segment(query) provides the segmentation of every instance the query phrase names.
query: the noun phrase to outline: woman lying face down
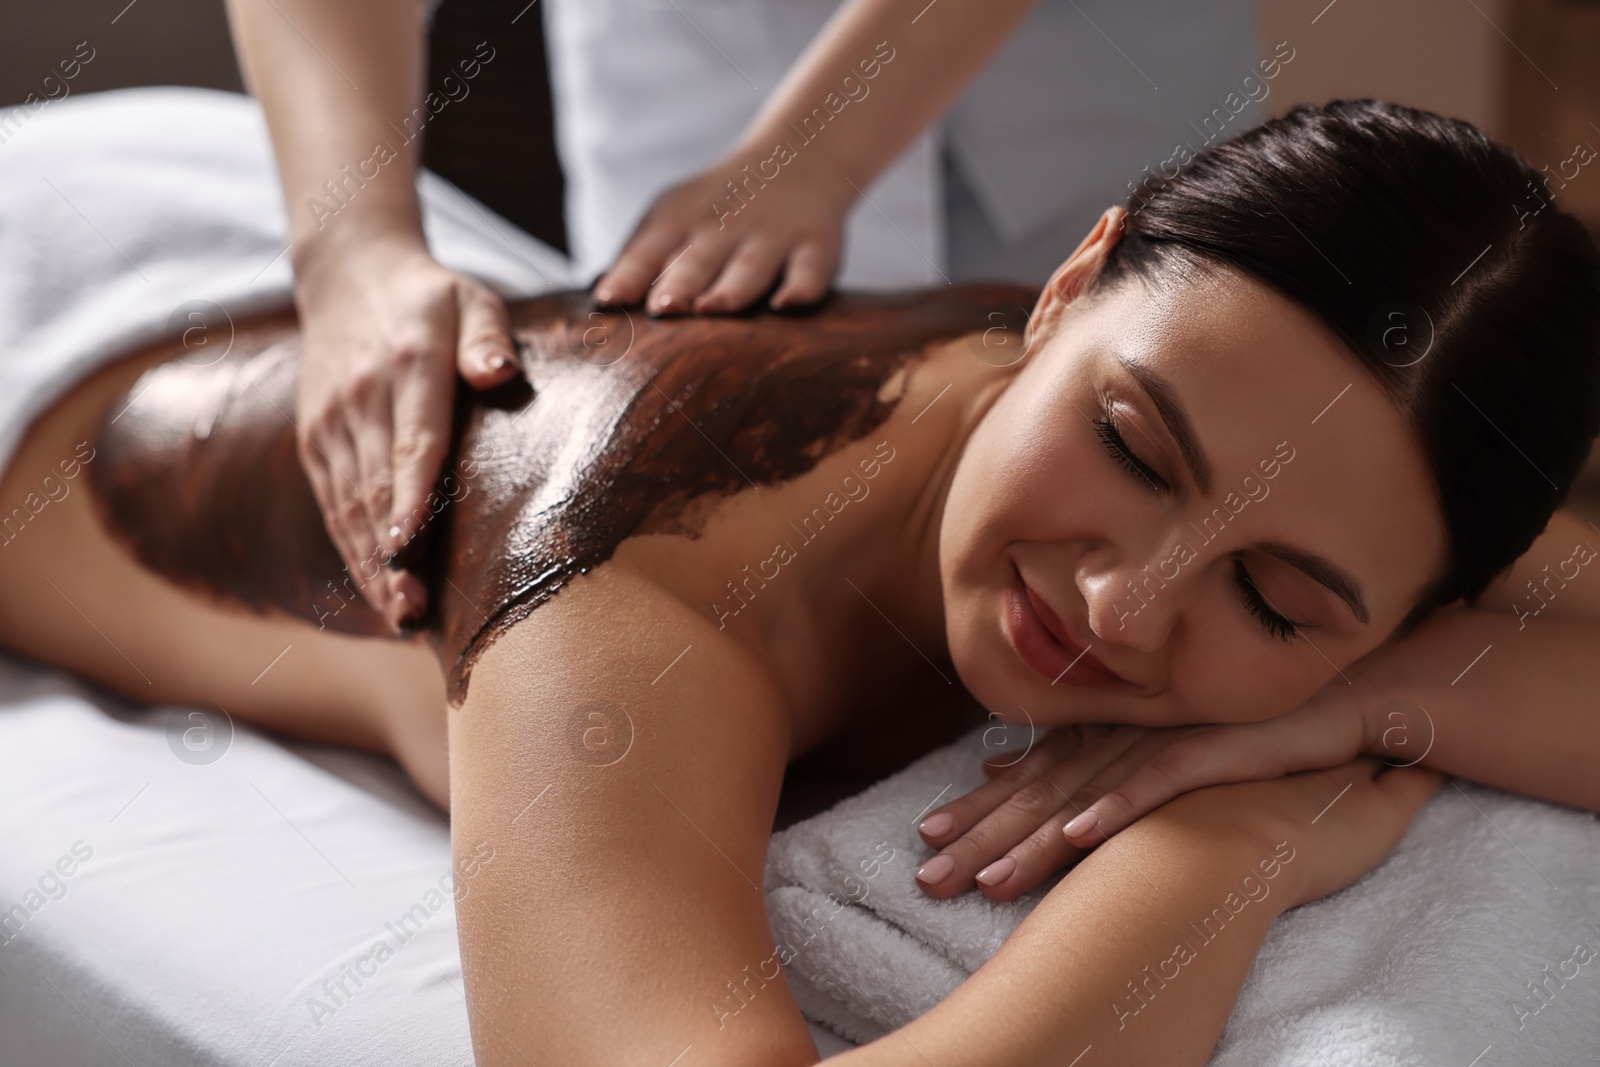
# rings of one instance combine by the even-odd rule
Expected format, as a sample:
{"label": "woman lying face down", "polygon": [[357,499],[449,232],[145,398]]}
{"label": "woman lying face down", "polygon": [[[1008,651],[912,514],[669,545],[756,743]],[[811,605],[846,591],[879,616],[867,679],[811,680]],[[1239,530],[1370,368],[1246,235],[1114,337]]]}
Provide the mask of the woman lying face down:
{"label": "woman lying face down", "polygon": [[[461,395],[447,481],[401,557],[374,547],[373,565],[406,565],[429,584],[430,613],[399,634],[353,595],[300,470],[289,411],[298,341],[287,317],[241,332],[227,358],[201,365],[171,347],[138,354],[80,387],[36,425],[12,469],[18,479],[85,436],[95,441],[94,486],[40,515],[56,532],[9,546],[0,581],[29,614],[0,617],[5,644],[143,698],[209,704],[273,730],[390,751],[450,816],[458,850],[493,841],[497,858],[456,908],[479,1062],[668,1062],[688,1045],[703,1062],[808,1062],[814,1056],[786,986],[771,986],[726,1027],[704,1008],[747,963],[772,957],[759,874],[787,762],[822,746],[857,751],[886,726],[931,747],[953,734],[968,695],[1008,722],[1058,727],[986,788],[931,812],[922,834],[941,851],[919,874],[930,894],[1013,896],[1077,856],[1062,826],[1094,793],[1121,788],[1134,815],[1191,788],[1113,838],[1053,889],[993,961],[903,1035],[972,1062],[1040,1063],[1105,1026],[1104,1000],[1166,946],[1163,927],[1286,841],[1299,852],[1279,908],[1334,891],[1379,861],[1437,779],[1421,770],[1378,773],[1367,703],[1324,700],[1328,687],[1382,662],[1381,685],[1449,718],[1427,765],[1570,803],[1600,807],[1583,764],[1506,733],[1504,693],[1544,663],[1508,657],[1479,666],[1501,689],[1428,690],[1519,619],[1492,600],[1497,576],[1528,563],[1596,433],[1597,255],[1576,222],[1552,210],[1517,226],[1516,194],[1532,171],[1462,123],[1361,101],[1297,110],[1197,159],[1182,176],[1104,217],[1038,297],[1000,288],[837,299],[811,315],[660,321],[593,312],[578,297],[544,297],[513,309],[523,375],[513,388]],[[1150,1026],[1116,1039],[1121,1062],[1204,1062],[1274,911],[1262,908],[1256,932],[1196,963],[1211,976],[1169,992]],[[1565,663],[1595,632],[1600,606],[1571,596],[1573,628],[1529,632],[1520,646]],[[1545,695],[1538,709],[1579,754],[1600,750],[1573,666],[1568,705]],[[1236,756],[1175,777],[1162,758],[1209,744]],[[1187,873],[1182,894],[1157,894],[1141,872],[1156,862]],[[1103,899],[1119,900],[1118,922],[1088,945],[1080,933]],[[1127,784],[1164,772],[1167,794],[1143,803]],[[861,1062],[899,1062],[894,1037],[859,1049]],[[1252,730],[1270,758],[1244,759],[1229,730]],[[81,640],[77,611],[100,625],[105,643]],[[999,1012],[1033,1023],[987,1033]]]}

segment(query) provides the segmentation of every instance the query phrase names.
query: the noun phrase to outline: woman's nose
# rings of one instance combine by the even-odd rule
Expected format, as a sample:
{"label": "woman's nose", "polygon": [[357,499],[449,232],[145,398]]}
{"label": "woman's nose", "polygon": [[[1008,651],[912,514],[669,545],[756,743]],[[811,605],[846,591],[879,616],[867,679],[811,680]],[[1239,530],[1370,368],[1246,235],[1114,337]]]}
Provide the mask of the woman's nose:
{"label": "woman's nose", "polygon": [[1099,640],[1151,652],[1165,643],[1176,619],[1180,588],[1177,575],[1170,579],[1163,576],[1155,564],[1138,561],[1117,566],[1095,575],[1080,575],[1080,586],[1087,604],[1089,625]]}

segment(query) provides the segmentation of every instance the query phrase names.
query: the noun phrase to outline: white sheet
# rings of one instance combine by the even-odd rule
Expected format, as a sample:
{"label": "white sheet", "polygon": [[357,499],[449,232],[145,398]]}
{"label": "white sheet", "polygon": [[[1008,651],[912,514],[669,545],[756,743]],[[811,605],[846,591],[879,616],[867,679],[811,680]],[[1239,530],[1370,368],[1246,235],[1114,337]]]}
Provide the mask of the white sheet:
{"label": "white sheet", "polygon": [[[345,750],[279,743],[246,727],[236,728],[220,759],[200,765],[174,755],[186,731],[204,727],[183,708],[137,709],[45,668],[0,656],[0,1066],[127,1067],[127,1063],[184,1067],[469,1066],[472,1062],[457,942],[447,821],[415,792],[392,763]],[[812,1028],[824,1054],[849,1047],[828,1032]]]}

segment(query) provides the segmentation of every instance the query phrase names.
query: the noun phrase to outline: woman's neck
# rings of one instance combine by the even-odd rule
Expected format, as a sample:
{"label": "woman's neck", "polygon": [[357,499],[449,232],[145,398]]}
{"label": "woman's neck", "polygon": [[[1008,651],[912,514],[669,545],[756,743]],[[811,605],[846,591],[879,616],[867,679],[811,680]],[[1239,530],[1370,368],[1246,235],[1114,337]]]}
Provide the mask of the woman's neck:
{"label": "woman's neck", "polygon": [[908,369],[905,390],[893,416],[873,436],[894,450],[899,469],[891,491],[858,536],[811,561],[818,585],[843,572],[851,576],[870,628],[890,623],[900,636],[889,640],[907,642],[925,657],[942,658],[946,651],[942,581],[939,566],[939,533],[952,480],[969,438],[1015,375],[1016,367],[1000,369],[973,356],[972,336],[940,344]]}

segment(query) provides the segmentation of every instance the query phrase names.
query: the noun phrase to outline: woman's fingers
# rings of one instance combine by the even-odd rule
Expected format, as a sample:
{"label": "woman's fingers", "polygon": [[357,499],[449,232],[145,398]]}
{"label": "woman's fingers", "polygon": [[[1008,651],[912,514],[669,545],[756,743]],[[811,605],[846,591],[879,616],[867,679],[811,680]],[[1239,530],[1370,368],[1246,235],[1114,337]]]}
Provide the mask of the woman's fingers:
{"label": "woman's fingers", "polygon": [[[999,777],[948,806],[963,821],[1001,797],[997,806],[920,867],[917,878],[924,891],[938,899],[954,895],[969,887],[978,873],[988,868],[1055,819],[1063,809],[1080,809],[1093,798],[1081,793],[1086,783],[1133,744],[1145,732],[1133,727],[1118,727],[1102,739],[1082,745],[1067,758],[1054,760],[1039,775],[1023,783],[1022,777]],[[1029,854],[1040,863],[1050,856],[1069,857],[1071,853],[1054,844],[1034,850]],[[1006,870],[996,870],[985,885],[986,892],[1007,881]],[[1050,831],[1059,835],[1060,821]]]}
{"label": "woman's fingers", "polygon": [[1121,765],[1115,780],[1108,773],[1100,797],[1064,825],[1066,840],[1084,848],[1099,844],[1146,813],[1184,792],[1203,786],[1275,775],[1251,772],[1259,768],[1249,759],[1258,739],[1248,732],[1253,727],[1236,727],[1237,733],[1226,733],[1227,728],[1201,732],[1190,737],[1169,742],[1134,765]]}
{"label": "woman's fingers", "polygon": [[771,286],[783,264],[787,250],[782,244],[765,238],[751,238],[741,243],[710,286],[694,300],[693,309],[696,313],[726,313],[742,310]]}
{"label": "woman's fingers", "polygon": [[[1060,810],[1002,856],[978,871],[975,877],[981,891],[992,899],[1003,901],[1012,899],[1041,883],[1051,875],[1079,859],[1104,839],[1098,836],[1085,843],[1074,842],[1064,834],[1064,828],[1126,777],[1132,769],[1143,764],[1169,740],[1165,732],[1141,732],[1134,736],[1133,744],[1115,743],[1110,751],[1117,754],[1106,763],[1102,755],[1100,769],[1068,795],[1066,782],[1057,782],[1058,794],[1065,802]],[[1082,771],[1071,776],[1075,780],[1081,780]]]}
{"label": "woman's fingers", "polygon": [[1021,757],[1009,758],[1003,767],[995,760],[984,760],[985,772],[991,779],[983,785],[928,813],[919,823],[919,833],[929,845],[940,847],[959,838],[1023,787],[1037,779],[1049,769],[1076,752],[1081,742],[1081,732],[1075,727],[1064,727],[1049,731]]}
{"label": "woman's fingers", "polygon": [[1076,812],[1068,805],[998,859],[987,864],[976,873],[975,879],[981,892],[992,900],[1008,901],[1040,884],[1051,875],[1082,858],[1089,850],[1075,847],[1062,835],[1062,827]]}
{"label": "woman's fingers", "polygon": [[457,284],[458,319],[457,366],[460,374],[475,389],[486,389],[505,381],[517,374],[509,332],[509,316],[503,300],[488,288],[463,277]]}
{"label": "woman's fingers", "polygon": [[[1083,788],[1084,805],[1063,823],[1063,835],[1070,844],[1087,849],[1098,845],[1142,814],[1186,790],[1231,779],[1214,777],[1228,761],[1226,755],[1219,755],[1220,745],[1206,745],[1202,739],[1205,730],[1190,738],[1173,739],[1170,732],[1149,733],[1105,767]],[[1199,753],[1193,759],[1185,754],[1190,752]]]}

